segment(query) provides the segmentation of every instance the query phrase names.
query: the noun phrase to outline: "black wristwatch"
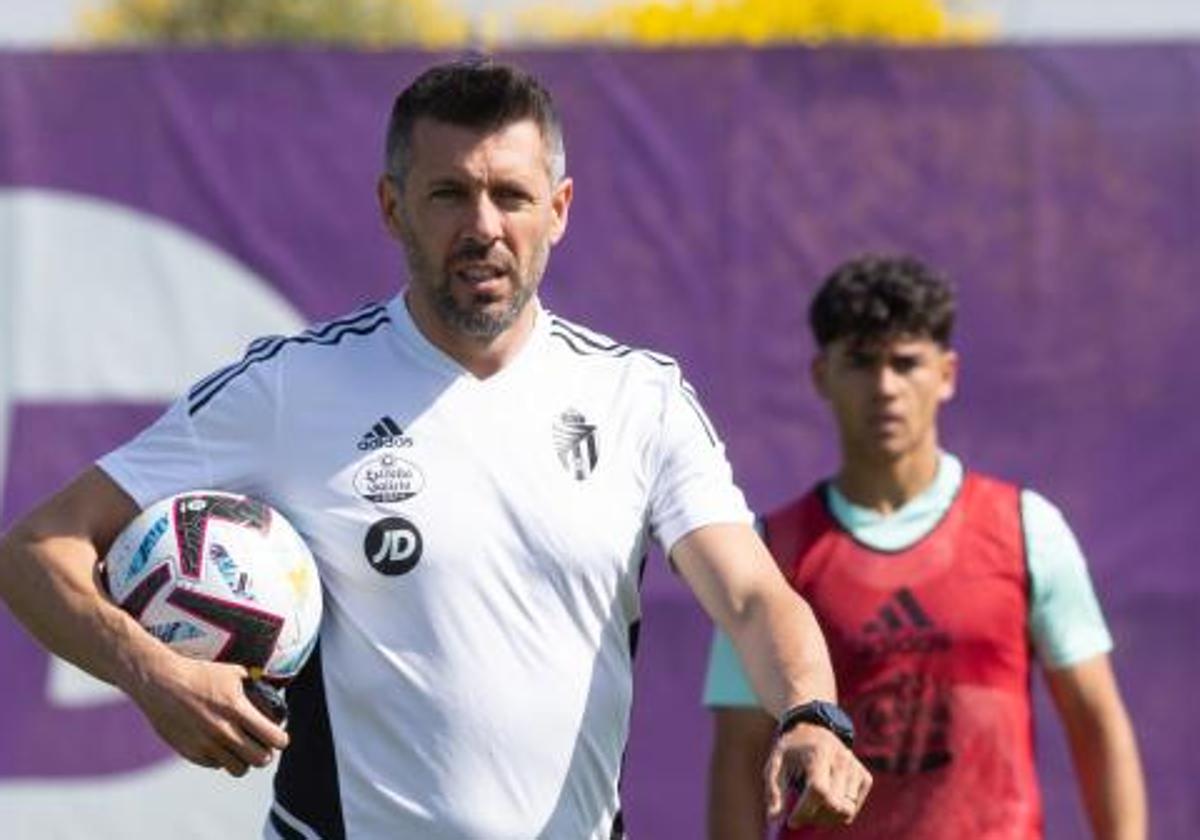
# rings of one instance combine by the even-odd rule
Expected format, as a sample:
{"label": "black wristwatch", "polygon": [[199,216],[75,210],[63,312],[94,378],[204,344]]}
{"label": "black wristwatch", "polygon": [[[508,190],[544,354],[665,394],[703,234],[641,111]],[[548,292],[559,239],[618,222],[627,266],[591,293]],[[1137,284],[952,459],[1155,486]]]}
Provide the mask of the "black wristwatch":
{"label": "black wristwatch", "polygon": [[791,708],[783,713],[776,728],[776,738],[780,737],[800,723],[807,723],[823,727],[833,733],[848,748],[852,748],[854,739],[854,727],[850,716],[836,704],[826,701],[814,700]]}

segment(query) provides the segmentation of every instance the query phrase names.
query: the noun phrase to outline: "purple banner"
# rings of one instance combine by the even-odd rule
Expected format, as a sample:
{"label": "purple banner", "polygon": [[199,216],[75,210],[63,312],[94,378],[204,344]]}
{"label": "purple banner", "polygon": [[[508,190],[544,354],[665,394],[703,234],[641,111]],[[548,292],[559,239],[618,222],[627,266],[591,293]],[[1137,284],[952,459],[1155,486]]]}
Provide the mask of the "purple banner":
{"label": "purple banner", "polygon": [[[1192,343],[1200,330],[1200,144],[1200,45],[1068,48],[683,50],[666,52],[548,51],[512,56],[548,81],[563,109],[576,196],[568,235],[551,260],[544,295],[551,308],[621,339],[680,357],[726,441],[740,481],[760,510],[799,493],[836,463],[831,428],[807,383],[806,301],[823,272],[853,252],[904,248],[949,271],[961,289],[962,384],[945,420],[944,443],[973,466],[1037,488],[1063,508],[1083,544],[1118,646],[1114,655],[1147,766],[1154,837],[1185,839],[1200,831],[1200,737],[1188,723],[1189,699],[1200,686],[1200,583],[1193,557],[1200,535],[1193,484],[1200,443],[1188,417],[1200,410],[1200,370]],[[151,418],[174,388],[243,348],[217,337],[232,317],[204,304],[219,283],[242,288],[275,326],[326,317],[391,294],[403,281],[401,255],[384,233],[373,202],[384,127],[393,94],[436,56],[423,53],[282,51],[0,55],[0,525],[6,526],[64,479]],[[709,721],[698,700],[710,629],[684,585],[658,562],[647,573],[633,727],[624,790],[631,834],[644,838],[701,836]],[[166,753],[122,699],[63,705],[47,690],[48,659],[0,613],[0,669],[7,683],[0,720],[0,802],[7,784],[72,782],[153,767]],[[1039,698],[1039,746],[1050,838],[1087,836],[1054,711]],[[135,259],[112,245],[126,233],[139,250]],[[138,286],[138,271],[161,285]]]}

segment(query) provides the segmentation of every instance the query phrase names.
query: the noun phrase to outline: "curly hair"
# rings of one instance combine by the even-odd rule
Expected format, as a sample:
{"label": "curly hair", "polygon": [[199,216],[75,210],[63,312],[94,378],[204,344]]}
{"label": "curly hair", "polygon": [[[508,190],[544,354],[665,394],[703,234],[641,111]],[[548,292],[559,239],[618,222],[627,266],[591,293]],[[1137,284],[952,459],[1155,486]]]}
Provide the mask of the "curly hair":
{"label": "curly hair", "polygon": [[553,184],[559,182],[565,174],[565,152],[561,120],[550,94],[536,78],[520,69],[484,56],[471,56],[433,66],[421,73],[394,101],[387,129],[384,166],[387,173],[402,184],[408,170],[414,126],[423,117],[457,126],[486,131],[495,130],[526,119],[532,120],[539,126],[547,151],[547,168]]}
{"label": "curly hair", "polygon": [[954,290],[949,280],[917,259],[907,255],[865,254],[843,263],[825,278],[810,305],[809,323],[818,347],[823,348],[840,338],[848,338],[855,343],[872,343],[900,336],[927,337],[944,347],[949,345],[954,326],[955,304]]}

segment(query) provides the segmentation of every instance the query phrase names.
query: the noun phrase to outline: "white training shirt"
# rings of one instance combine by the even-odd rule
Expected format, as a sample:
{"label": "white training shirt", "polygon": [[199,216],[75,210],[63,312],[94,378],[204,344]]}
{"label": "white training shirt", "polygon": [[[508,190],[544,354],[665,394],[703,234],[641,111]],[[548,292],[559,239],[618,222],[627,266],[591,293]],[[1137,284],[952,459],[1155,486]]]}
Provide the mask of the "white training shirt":
{"label": "white training shirt", "polygon": [[537,308],[533,335],[512,362],[494,376],[479,381],[422,337],[399,297],[292,337],[256,340],[241,361],[204,379],[137,438],[100,460],[99,465],[143,506],[180,490],[215,488],[257,496],[280,510],[306,539],[318,561],[325,593],[325,614],[317,656],[289,691],[291,742],[276,778],[276,796],[265,837],[596,839],[622,835],[617,786],[630,712],[632,647],[640,614],[638,585],[649,536],[668,549],[686,533],[707,523],[752,521],[718,439],[673,360],[618,344]]}

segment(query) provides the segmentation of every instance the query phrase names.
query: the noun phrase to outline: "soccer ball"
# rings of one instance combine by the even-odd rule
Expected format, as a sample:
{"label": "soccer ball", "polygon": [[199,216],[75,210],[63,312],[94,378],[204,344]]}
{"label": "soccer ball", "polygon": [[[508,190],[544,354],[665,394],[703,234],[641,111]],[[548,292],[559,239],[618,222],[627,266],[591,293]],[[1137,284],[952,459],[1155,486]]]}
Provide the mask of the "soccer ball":
{"label": "soccer ball", "polygon": [[235,663],[248,667],[252,675],[282,685],[297,674],[315,645],[322,612],[321,590],[313,555],[288,521],[277,511],[257,499],[217,491],[199,490],[172,495],[145,508],[118,536],[103,561],[102,579],[111,598],[153,635],[181,654],[205,660]]}

